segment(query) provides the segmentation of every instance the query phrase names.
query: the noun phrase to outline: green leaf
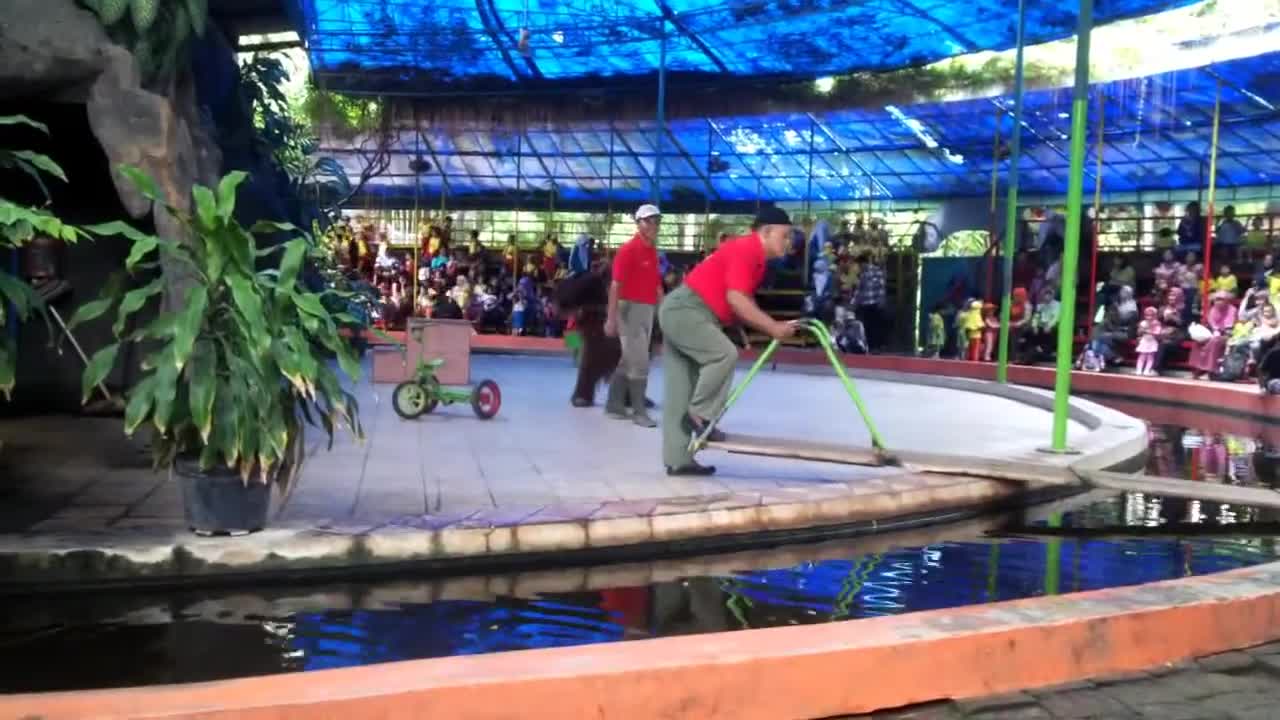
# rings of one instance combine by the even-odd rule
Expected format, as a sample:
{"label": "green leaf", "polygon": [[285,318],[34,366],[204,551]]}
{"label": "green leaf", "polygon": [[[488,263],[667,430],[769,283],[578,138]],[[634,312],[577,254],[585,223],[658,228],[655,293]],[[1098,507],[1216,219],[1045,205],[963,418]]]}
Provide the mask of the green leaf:
{"label": "green leaf", "polygon": [[30,151],[23,150],[11,151],[12,156],[26,162],[47,174],[62,180],[64,183],[68,181],[64,171],[56,162],[46,155]]}
{"label": "green leaf", "polygon": [[[123,271],[116,271],[109,275],[97,299],[84,304],[78,307],[67,324],[68,331],[73,330],[83,324],[98,318],[107,312],[113,304],[119,300],[126,276]],[[63,339],[67,337],[69,333],[59,333],[57,347],[61,351]]]}
{"label": "green leaf", "polygon": [[120,347],[119,343],[114,343],[101,349],[92,355],[82,375],[82,403],[86,403],[92,395],[95,387],[105,379],[113,367]]}
{"label": "green leaf", "polygon": [[188,366],[189,403],[192,420],[204,443],[208,443],[213,425],[213,407],[215,396],[218,364],[215,349],[209,341],[203,341],[198,344],[195,352]]}
{"label": "green leaf", "polygon": [[280,265],[278,283],[280,288],[291,289],[296,285],[297,278],[307,254],[308,246],[306,241],[301,239],[294,239],[285,244],[285,253]]}
{"label": "green leaf", "polygon": [[7,399],[11,399],[11,393],[15,385],[17,350],[14,340],[8,334],[0,338],[0,393]]}
{"label": "green leaf", "polygon": [[336,352],[340,368],[352,381],[357,381],[361,378],[362,370],[361,364],[354,351],[349,344],[342,344]]}
{"label": "green leaf", "polygon": [[17,125],[24,125],[37,130],[48,136],[49,131],[47,126],[39,122],[35,121],[24,115],[6,115],[0,117],[0,126]]}
{"label": "green leaf", "polygon": [[217,203],[218,213],[224,220],[230,220],[234,212],[237,188],[247,178],[247,173],[240,171],[234,171],[225,175],[219,183],[217,190]]}
{"label": "green leaf", "polygon": [[211,231],[217,227],[219,218],[218,214],[217,203],[212,190],[202,185],[196,184],[192,191],[193,198],[195,202],[197,217],[204,229]]}
{"label": "green leaf", "polygon": [[177,393],[177,383],[179,376],[179,367],[171,361],[171,351],[164,355],[170,356],[161,358],[153,376],[156,382],[154,392],[155,406],[152,415],[153,426],[163,435],[168,432]]}
{"label": "green leaf", "polygon": [[51,200],[51,194],[38,169],[30,164],[22,161],[15,161],[11,163],[0,162],[0,166],[9,166],[16,167],[25,173],[36,184],[45,200],[47,202]]}
{"label": "green leaf", "polygon": [[[261,220],[254,223],[248,231],[254,235],[261,234],[281,232],[301,232],[296,226],[291,223]],[[274,247],[269,249],[274,251]]]}
{"label": "green leaf", "polygon": [[148,299],[162,292],[164,285],[164,277],[159,277],[142,287],[132,290],[124,295],[117,313],[117,319],[113,326],[113,332],[117,337],[122,332],[129,316],[143,307]]}
{"label": "green leaf", "polygon": [[197,37],[203,37],[207,25],[208,9],[207,0],[186,0],[186,5],[192,29]]}
{"label": "green leaf", "polygon": [[42,303],[27,283],[3,270],[0,270],[0,297],[14,304],[19,319],[24,320],[30,315],[31,310],[35,307],[42,307]]}
{"label": "green leaf", "polygon": [[230,286],[234,303],[239,311],[243,320],[248,324],[251,332],[255,333],[267,331],[263,322],[263,309],[261,300],[255,291],[252,283],[247,279],[240,276],[230,275],[225,278],[226,283]]}
{"label": "green leaf", "polygon": [[129,394],[129,400],[125,410],[124,429],[126,435],[131,435],[145,420],[152,408],[155,399],[156,379],[155,374],[149,374],[135,384]]}
{"label": "green leaf", "polygon": [[180,316],[175,326],[172,354],[173,361],[178,370],[182,369],[187,362],[194,348],[195,342],[204,324],[205,314],[209,299],[207,289],[202,286],[195,286],[186,297],[186,306],[179,312]]}
{"label": "green leaf", "polygon": [[154,235],[142,232],[130,225],[121,221],[115,221],[107,223],[84,227],[84,231],[91,234],[102,236],[122,236],[132,241],[133,245],[129,255],[126,260],[126,268],[130,270],[134,269],[142,259],[162,245],[170,248],[174,246],[173,242],[162,240]]}
{"label": "green leaf", "polygon": [[229,258],[232,265],[243,273],[252,274],[255,269],[254,257],[255,257],[256,240],[237,223],[231,222],[225,226],[226,232],[219,234],[219,241]]}
{"label": "green leaf", "polygon": [[72,330],[84,323],[95,319],[101,316],[107,312],[115,302],[115,298],[111,297],[98,299],[81,305],[75,312],[67,323],[68,330]]}
{"label": "green leaf", "polygon": [[165,200],[163,194],[153,178],[144,171],[136,167],[123,165],[118,168],[120,173],[130,180],[136,189],[149,199],[164,204]]}
{"label": "green leaf", "polygon": [[130,342],[146,338],[155,339],[167,339],[173,336],[179,316],[175,313],[163,313],[151,321],[146,327],[136,330],[127,338]]}
{"label": "green leaf", "polygon": [[134,28],[141,34],[145,34],[155,22],[158,12],[159,4],[160,0],[132,0],[130,6]]}
{"label": "green leaf", "polygon": [[329,320],[330,316],[327,310],[324,308],[318,295],[311,293],[301,292],[293,293],[294,304],[298,307],[298,309],[311,316],[325,320]]}
{"label": "green leaf", "polygon": [[238,395],[234,392],[235,386],[234,380],[230,385],[232,395],[230,400],[215,404],[216,416],[214,437],[220,449],[223,458],[228,468],[234,468],[239,457],[237,421],[238,415],[236,409]]}
{"label": "green leaf", "polygon": [[101,0],[99,11],[99,16],[103,25],[108,26],[112,25],[118,22],[123,18],[129,7],[129,0]]}

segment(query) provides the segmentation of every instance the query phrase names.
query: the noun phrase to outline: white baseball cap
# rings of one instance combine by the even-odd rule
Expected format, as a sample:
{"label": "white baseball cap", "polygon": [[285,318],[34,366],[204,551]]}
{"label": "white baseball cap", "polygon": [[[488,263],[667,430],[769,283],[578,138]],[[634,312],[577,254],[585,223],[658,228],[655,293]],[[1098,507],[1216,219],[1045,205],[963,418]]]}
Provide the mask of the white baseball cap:
{"label": "white baseball cap", "polygon": [[644,204],[638,208],[634,216],[636,221],[643,220],[652,217],[661,216],[661,212],[658,207],[652,204]]}

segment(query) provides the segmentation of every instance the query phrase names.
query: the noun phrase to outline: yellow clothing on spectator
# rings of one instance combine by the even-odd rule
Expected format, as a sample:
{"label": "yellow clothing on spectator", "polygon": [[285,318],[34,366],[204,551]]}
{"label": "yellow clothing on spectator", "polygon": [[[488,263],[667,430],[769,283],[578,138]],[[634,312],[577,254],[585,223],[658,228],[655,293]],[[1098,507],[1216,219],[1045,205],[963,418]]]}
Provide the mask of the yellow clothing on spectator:
{"label": "yellow clothing on spectator", "polygon": [[1267,274],[1268,293],[1274,299],[1280,292],[1280,274],[1273,274]]}
{"label": "yellow clothing on spectator", "polygon": [[1219,275],[1212,279],[1209,286],[1211,292],[1228,292],[1234,295],[1238,292],[1238,278],[1234,275],[1223,276]]}
{"label": "yellow clothing on spectator", "polygon": [[1254,230],[1249,230],[1244,236],[1244,243],[1245,247],[1256,250],[1265,249],[1267,242],[1267,235],[1265,231],[1258,229]]}
{"label": "yellow clothing on spectator", "polygon": [[958,325],[964,331],[971,342],[980,338],[984,323],[981,313],[981,303],[974,303],[975,306],[970,309],[959,314],[958,319]]}

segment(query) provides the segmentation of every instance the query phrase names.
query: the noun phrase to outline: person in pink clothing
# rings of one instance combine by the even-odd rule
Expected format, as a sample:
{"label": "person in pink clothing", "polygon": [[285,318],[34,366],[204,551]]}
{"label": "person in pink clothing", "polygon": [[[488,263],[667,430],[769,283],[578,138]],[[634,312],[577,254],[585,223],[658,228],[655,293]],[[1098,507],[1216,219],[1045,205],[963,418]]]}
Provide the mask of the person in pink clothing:
{"label": "person in pink clothing", "polygon": [[1211,337],[1196,342],[1191,354],[1190,361],[1194,377],[1199,378],[1216,371],[1237,318],[1237,311],[1232,292],[1219,291],[1211,296],[1211,306],[1204,317],[1204,324],[1212,333]]}
{"label": "person in pink clothing", "polygon": [[1139,324],[1137,330],[1138,339],[1135,350],[1137,355],[1136,364],[1136,373],[1140,376],[1152,376],[1156,374],[1154,367],[1156,354],[1159,348],[1159,337],[1161,328],[1156,307],[1147,307],[1143,313],[1143,319]]}

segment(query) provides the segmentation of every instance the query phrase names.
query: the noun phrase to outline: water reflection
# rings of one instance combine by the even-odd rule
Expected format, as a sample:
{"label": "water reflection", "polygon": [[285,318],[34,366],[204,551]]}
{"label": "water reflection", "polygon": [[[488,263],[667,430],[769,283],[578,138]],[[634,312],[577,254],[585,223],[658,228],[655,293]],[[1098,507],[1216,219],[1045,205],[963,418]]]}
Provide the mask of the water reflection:
{"label": "water reflection", "polygon": [[[289,613],[286,602],[247,613],[224,611],[192,618],[180,608],[196,600],[168,599],[177,612],[167,619],[157,615],[135,615],[133,623],[65,620],[42,628],[9,627],[0,637],[5,652],[22,661],[25,672],[0,676],[5,691],[65,689],[205,680],[272,672],[316,670],[402,660],[619,641],[629,639],[839,621],[1134,584],[1243,567],[1275,558],[1272,539],[1044,540],[974,538],[862,555],[589,591],[545,592],[532,597],[498,596],[395,602],[384,597],[377,609],[314,609]],[[235,599],[205,596],[197,601],[207,610]],[[1097,519],[1098,509],[1060,516],[1064,528],[1078,515]],[[402,592],[408,598],[422,593],[412,585]],[[140,649],[122,660],[120,647]]]}
{"label": "water reflection", "polygon": [[[1127,585],[1221,571],[1271,561],[1277,556],[1275,538],[1253,529],[1280,521],[1277,511],[1129,493],[1064,501],[1055,506],[939,528],[737,554],[691,558],[640,567],[643,581],[627,582],[636,566],[604,568],[607,583],[587,582],[588,571],[444,580],[430,579],[272,591],[256,589],[106,597],[93,594],[30,601],[0,615],[0,646],[25,672],[0,674],[0,691],[31,691],[198,681],[275,672],[305,671],[412,659],[621,641],[630,639],[839,621]],[[1278,443],[1264,434],[1239,434],[1158,424],[1151,426],[1149,472],[1210,483],[1274,486]]]}
{"label": "water reflection", "polygon": [[[1250,436],[1163,424],[1150,424],[1149,429],[1149,458],[1146,472],[1150,474],[1209,483],[1273,488],[1277,486],[1276,467],[1280,452],[1262,433]],[[1093,527],[1110,522],[1136,527],[1159,527],[1167,524],[1224,525],[1280,521],[1280,511],[1220,503],[1127,493],[1112,503],[1100,503],[1091,510],[1098,515],[1077,526]],[[1113,508],[1121,514],[1107,517]]]}

